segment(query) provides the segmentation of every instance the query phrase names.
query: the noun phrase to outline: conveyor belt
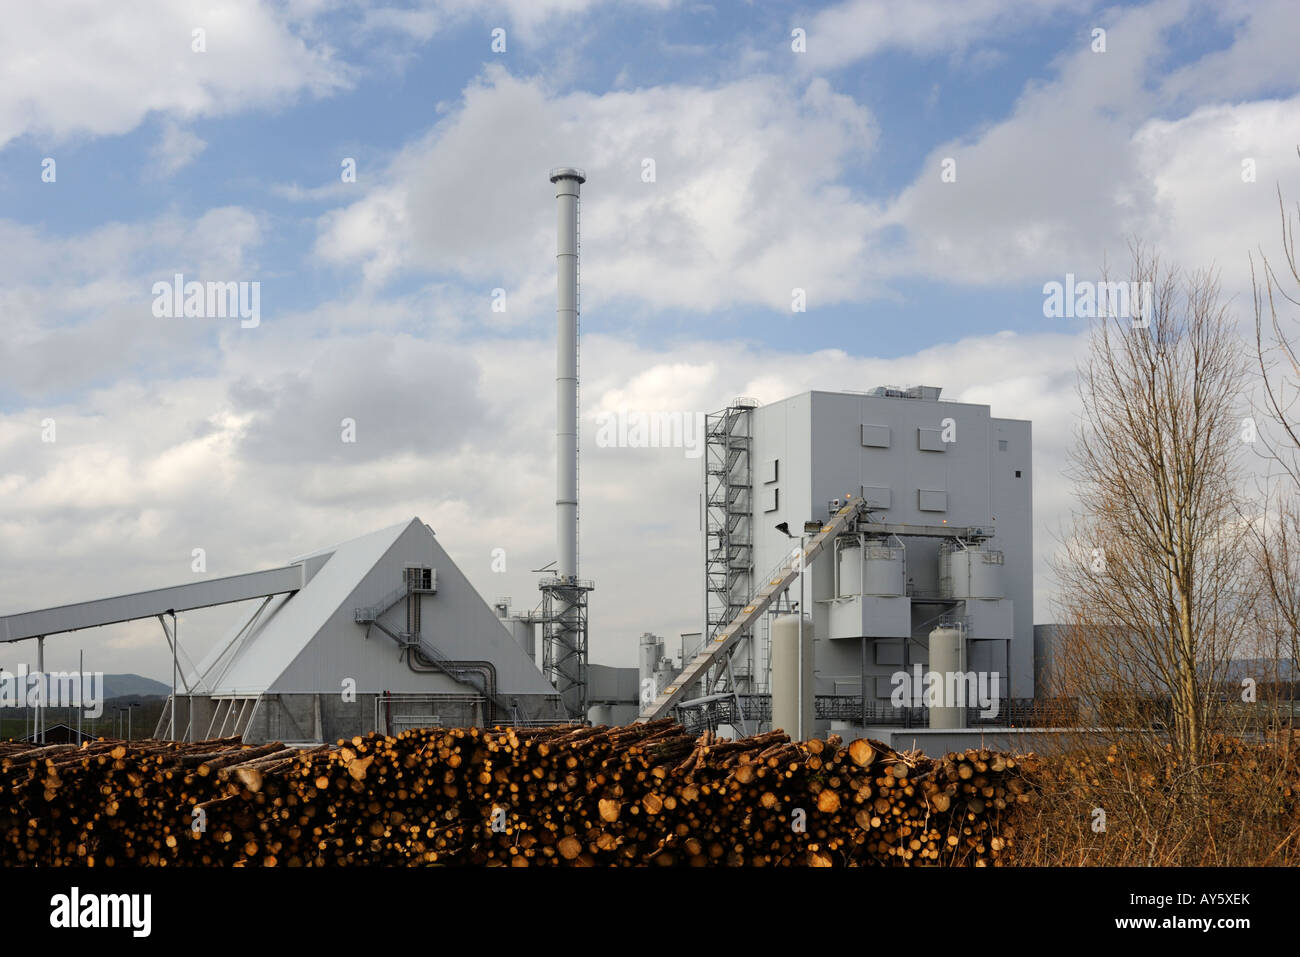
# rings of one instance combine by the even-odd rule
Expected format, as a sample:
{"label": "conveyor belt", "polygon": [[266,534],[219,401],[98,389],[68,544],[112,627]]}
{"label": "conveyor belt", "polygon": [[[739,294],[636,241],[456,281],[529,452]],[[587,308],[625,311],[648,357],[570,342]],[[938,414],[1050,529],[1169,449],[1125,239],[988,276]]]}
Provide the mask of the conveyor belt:
{"label": "conveyor belt", "polygon": [[[739,639],[765,612],[771,603],[796,580],[800,572],[797,551],[774,577],[760,588],[752,601],[689,663],[651,704],[644,708],[637,719],[639,724],[666,716],[680,701],[711,665],[719,661]],[[808,544],[803,554],[803,561],[805,566],[819,554],[830,540],[849,529],[865,509],[865,499],[851,496],[848,501],[819,531]]]}

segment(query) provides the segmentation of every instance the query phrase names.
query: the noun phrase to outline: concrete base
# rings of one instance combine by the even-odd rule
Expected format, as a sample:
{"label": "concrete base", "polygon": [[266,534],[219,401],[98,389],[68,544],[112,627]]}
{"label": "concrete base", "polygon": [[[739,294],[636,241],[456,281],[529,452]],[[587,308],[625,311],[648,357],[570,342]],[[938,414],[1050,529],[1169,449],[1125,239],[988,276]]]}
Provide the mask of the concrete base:
{"label": "concrete base", "polygon": [[[830,733],[839,734],[846,742],[858,738],[871,738],[881,741],[897,751],[916,749],[932,757],[970,748],[981,748],[1016,753],[1046,750],[1056,745],[1062,735],[1069,735],[1076,740],[1086,740],[1087,731],[1077,728],[1048,728],[986,727],[954,729],[904,728],[885,726],[858,726],[848,722],[831,722]],[[1104,740],[1098,735],[1097,743]]]}

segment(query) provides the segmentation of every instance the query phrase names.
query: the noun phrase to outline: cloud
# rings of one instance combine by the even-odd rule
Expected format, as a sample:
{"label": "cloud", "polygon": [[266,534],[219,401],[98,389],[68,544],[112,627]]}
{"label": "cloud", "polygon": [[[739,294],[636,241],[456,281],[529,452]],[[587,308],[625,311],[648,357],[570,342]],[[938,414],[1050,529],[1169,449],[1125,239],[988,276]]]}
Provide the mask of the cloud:
{"label": "cloud", "polygon": [[[1295,130],[1300,122],[1300,98],[1194,106],[1168,120],[1160,115],[1195,86],[1192,79],[1249,53],[1234,46],[1196,61],[1176,73],[1178,81],[1163,86],[1153,68],[1167,54],[1168,36],[1187,14],[1186,3],[1168,2],[1125,11],[1109,23],[1107,52],[1094,54],[1085,42],[1061,57],[1054,81],[1028,85],[1010,116],[975,135],[943,142],[928,154],[916,179],[890,203],[883,220],[899,228],[906,239],[892,262],[899,275],[935,277],[975,286],[1060,280],[1065,272],[1095,277],[1105,261],[1126,268],[1128,238],[1136,236],[1158,248],[1168,261],[1192,267],[1219,263],[1233,292],[1246,283],[1246,250],[1276,229],[1275,182],[1294,195],[1300,187],[1300,165],[1294,161]],[[1260,184],[1242,184],[1242,159],[1255,159]],[[940,169],[949,157],[955,162],[956,182],[943,182]],[[1250,45],[1255,33],[1245,30],[1235,42]]]}
{"label": "cloud", "polygon": [[[135,129],[152,111],[186,120],[287,103],[302,93],[326,95],[349,85],[353,72],[324,44],[309,46],[277,12],[275,5],[259,0],[206,0],[198,5],[159,0],[106,4],[88,0],[61,3],[22,5],[7,12],[0,38],[0,147],[27,133],[59,142],[75,135],[119,135]],[[195,29],[206,30],[206,53],[192,50]]]}
{"label": "cloud", "polygon": [[[429,133],[400,154],[363,199],[323,216],[315,251],[327,263],[358,268],[367,280],[378,285],[406,272],[432,273],[508,290],[509,309],[527,315],[553,296],[554,219],[544,197],[553,195],[544,175],[549,168],[581,161],[589,176],[582,202],[583,272],[594,297],[587,305],[630,298],[647,307],[706,311],[744,303],[789,310],[793,286],[814,290],[820,304],[862,297],[872,276],[864,266],[875,210],[840,182],[847,167],[871,155],[877,132],[869,112],[819,78],[795,87],[777,77],[756,77],[712,88],[673,86],[623,92],[552,94],[543,83],[491,68],[465,91],[462,103]],[[646,182],[647,159],[653,161],[654,180]]]}
{"label": "cloud", "polygon": [[[807,50],[798,61],[803,68],[817,71],[833,69],[894,49],[922,56],[963,52],[977,44],[992,45],[1009,34],[1040,24],[1050,17],[1085,10],[1095,5],[1093,0],[911,0],[903,5],[885,0],[847,0],[816,13],[807,24]],[[993,54],[984,48],[975,53],[983,61]],[[791,19],[792,27],[802,25],[797,19]]]}
{"label": "cloud", "polygon": [[177,321],[153,317],[153,283],[171,282],[178,271],[190,279],[230,281],[258,280],[258,265],[252,254],[262,240],[263,228],[257,215],[240,207],[218,207],[192,220],[172,213],[135,223],[109,223],[70,237],[58,237],[33,227],[0,219],[0,314],[5,316],[5,334],[0,340],[1,389],[36,400],[141,373],[164,377],[195,362],[204,352],[198,346],[219,328],[203,320]]}
{"label": "cloud", "polygon": [[183,129],[173,122],[168,121],[163,124],[162,135],[153,152],[153,171],[161,178],[167,178],[191,163],[203,152],[207,145],[205,141],[189,130]]}

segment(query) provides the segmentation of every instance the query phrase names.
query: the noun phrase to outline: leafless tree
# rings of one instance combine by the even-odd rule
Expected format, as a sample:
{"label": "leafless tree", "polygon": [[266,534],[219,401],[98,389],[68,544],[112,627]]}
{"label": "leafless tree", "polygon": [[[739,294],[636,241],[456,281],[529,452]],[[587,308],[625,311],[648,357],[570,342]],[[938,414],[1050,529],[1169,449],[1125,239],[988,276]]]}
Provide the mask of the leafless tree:
{"label": "leafless tree", "polygon": [[[1258,574],[1263,594],[1259,608],[1260,632],[1271,641],[1278,659],[1287,659],[1288,668],[1280,669],[1279,684],[1295,681],[1295,666],[1300,657],[1300,425],[1297,421],[1297,404],[1300,400],[1300,276],[1295,237],[1296,220],[1289,216],[1279,187],[1278,197],[1282,252],[1273,261],[1260,249],[1258,267],[1254,256],[1250,257],[1255,317],[1255,359],[1261,420],[1257,432],[1257,444],[1267,467],[1260,483],[1263,506],[1252,526]],[[1300,203],[1296,206],[1296,218],[1300,218]]]}
{"label": "leafless tree", "polygon": [[1108,295],[1093,326],[1089,354],[1077,373],[1082,412],[1071,462],[1080,509],[1055,561],[1066,638],[1059,653],[1058,689],[1086,703],[1089,723],[1129,745],[1144,736],[1153,749],[1169,746],[1176,766],[1188,772],[1206,759],[1210,728],[1221,729],[1232,713],[1222,694],[1230,660],[1243,644],[1252,601],[1243,507],[1239,405],[1248,364],[1213,273],[1164,270],[1155,254],[1134,243],[1128,288],[1142,291],[1126,312]]}

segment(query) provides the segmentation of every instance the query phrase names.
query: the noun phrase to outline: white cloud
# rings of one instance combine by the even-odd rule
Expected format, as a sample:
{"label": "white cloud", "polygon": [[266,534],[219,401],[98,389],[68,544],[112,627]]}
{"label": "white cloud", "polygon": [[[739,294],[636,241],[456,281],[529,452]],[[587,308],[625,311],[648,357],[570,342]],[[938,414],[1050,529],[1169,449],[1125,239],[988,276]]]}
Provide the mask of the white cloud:
{"label": "white cloud", "polygon": [[[9,8],[0,37],[0,146],[28,133],[58,142],[76,134],[113,135],[129,132],[153,111],[187,120],[283,103],[302,93],[327,94],[348,84],[351,72],[324,43],[310,47],[269,3],[258,0],[204,0],[196,4],[154,0],[107,4],[91,0],[22,4]],[[206,30],[206,53],[192,51],[192,30]]]}
{"label": "white cloud", "polygon": [[[807,51],[800,56],[799,64],[809,70],[833,69],[890,50],[902,50],[922,56],[963,52],[980,43],[991,45],[1009,33],[1042,23],[1052,15],[1092,8],[1095,0],[910,0],[906,4],[882,0],[847,0],[816,13],[807,24]],[[974,54],[983,63],[993,54],[989,49],[977,49]],[[804,25],[792,19],[792,27]]]}
{"label": "white cloud", "polygon": [[[1165,56],[1168,36],[1186,14],[1186,3],[1164,2],[1122,12],[1109,24],[1107,53],[1095,55],[1085,44],[1061,58],[1057,80],[1028,86],[1010,116],[971,137],[947,142],[930,151],[917,178],[891,204],[884,219],[904,230],[906,244],[892,264],[899,273],[941,278],[976,285],[1059,279],[1067,272],[1094,276],[1106,262],[1126,270],[1128,238],[1136,236],[1156,247],[1166,259],[1189,268],[1219,264],[1229,291],[1241,291],[1246,280],[1246,250],[1276,232],[1275,182],[1292,195],[1300,191],[1300,164],[1295,161],[1295,131],[1300,125],[1300,98],[1199,106],[1165,119],[1159,116],[1195,86],[1193,80],[1248,55],[1256,33],[1244,30],[1230,50],[1210,55],[1177,72],[1178,82],[1163,85],[1154,68]],[[1260,182],[1243,185],[1241,160],[1255,158]],[[941,161],[955,159],[957,182],[941,181]]]}
{"label": "white cloud", "polygon": [[[583,271],[593,298],[586,305],[628,297],[651,307],[676,307],[703,311],[746,302],[788,311],[793,287],[807,288],[810,301],[822,304],[860,297],[872,282],[866,254],[875,211],[839,182],[847,166],[870,155],[877,134],[870,113],[817,78],[797,88],[775,77],[755,77],[713,89],[671,86],[625,92],[552,95],[541,81],[517,78],[496,67],[465,91],[463,104],[399,157],[365,198],[323,217],[316,252],[329,263],[359,265],[369,280],[379,283],[407,269],[457,275],[488,289],[501,285],[525,315],[553,294],[554,222],[545,170],[580,161],[589,174],[582,205]],[[655,182],[642,181],[643,159],[655,161]]]}
{"label": "white cloud", "polygon": [[168,121],[163,124],[161,138],[153,149],[154,169],[156,174],[163,178],[167,178],[194,161],[206,149],[207,143],[191,131],[182,128],[174,122]]}

